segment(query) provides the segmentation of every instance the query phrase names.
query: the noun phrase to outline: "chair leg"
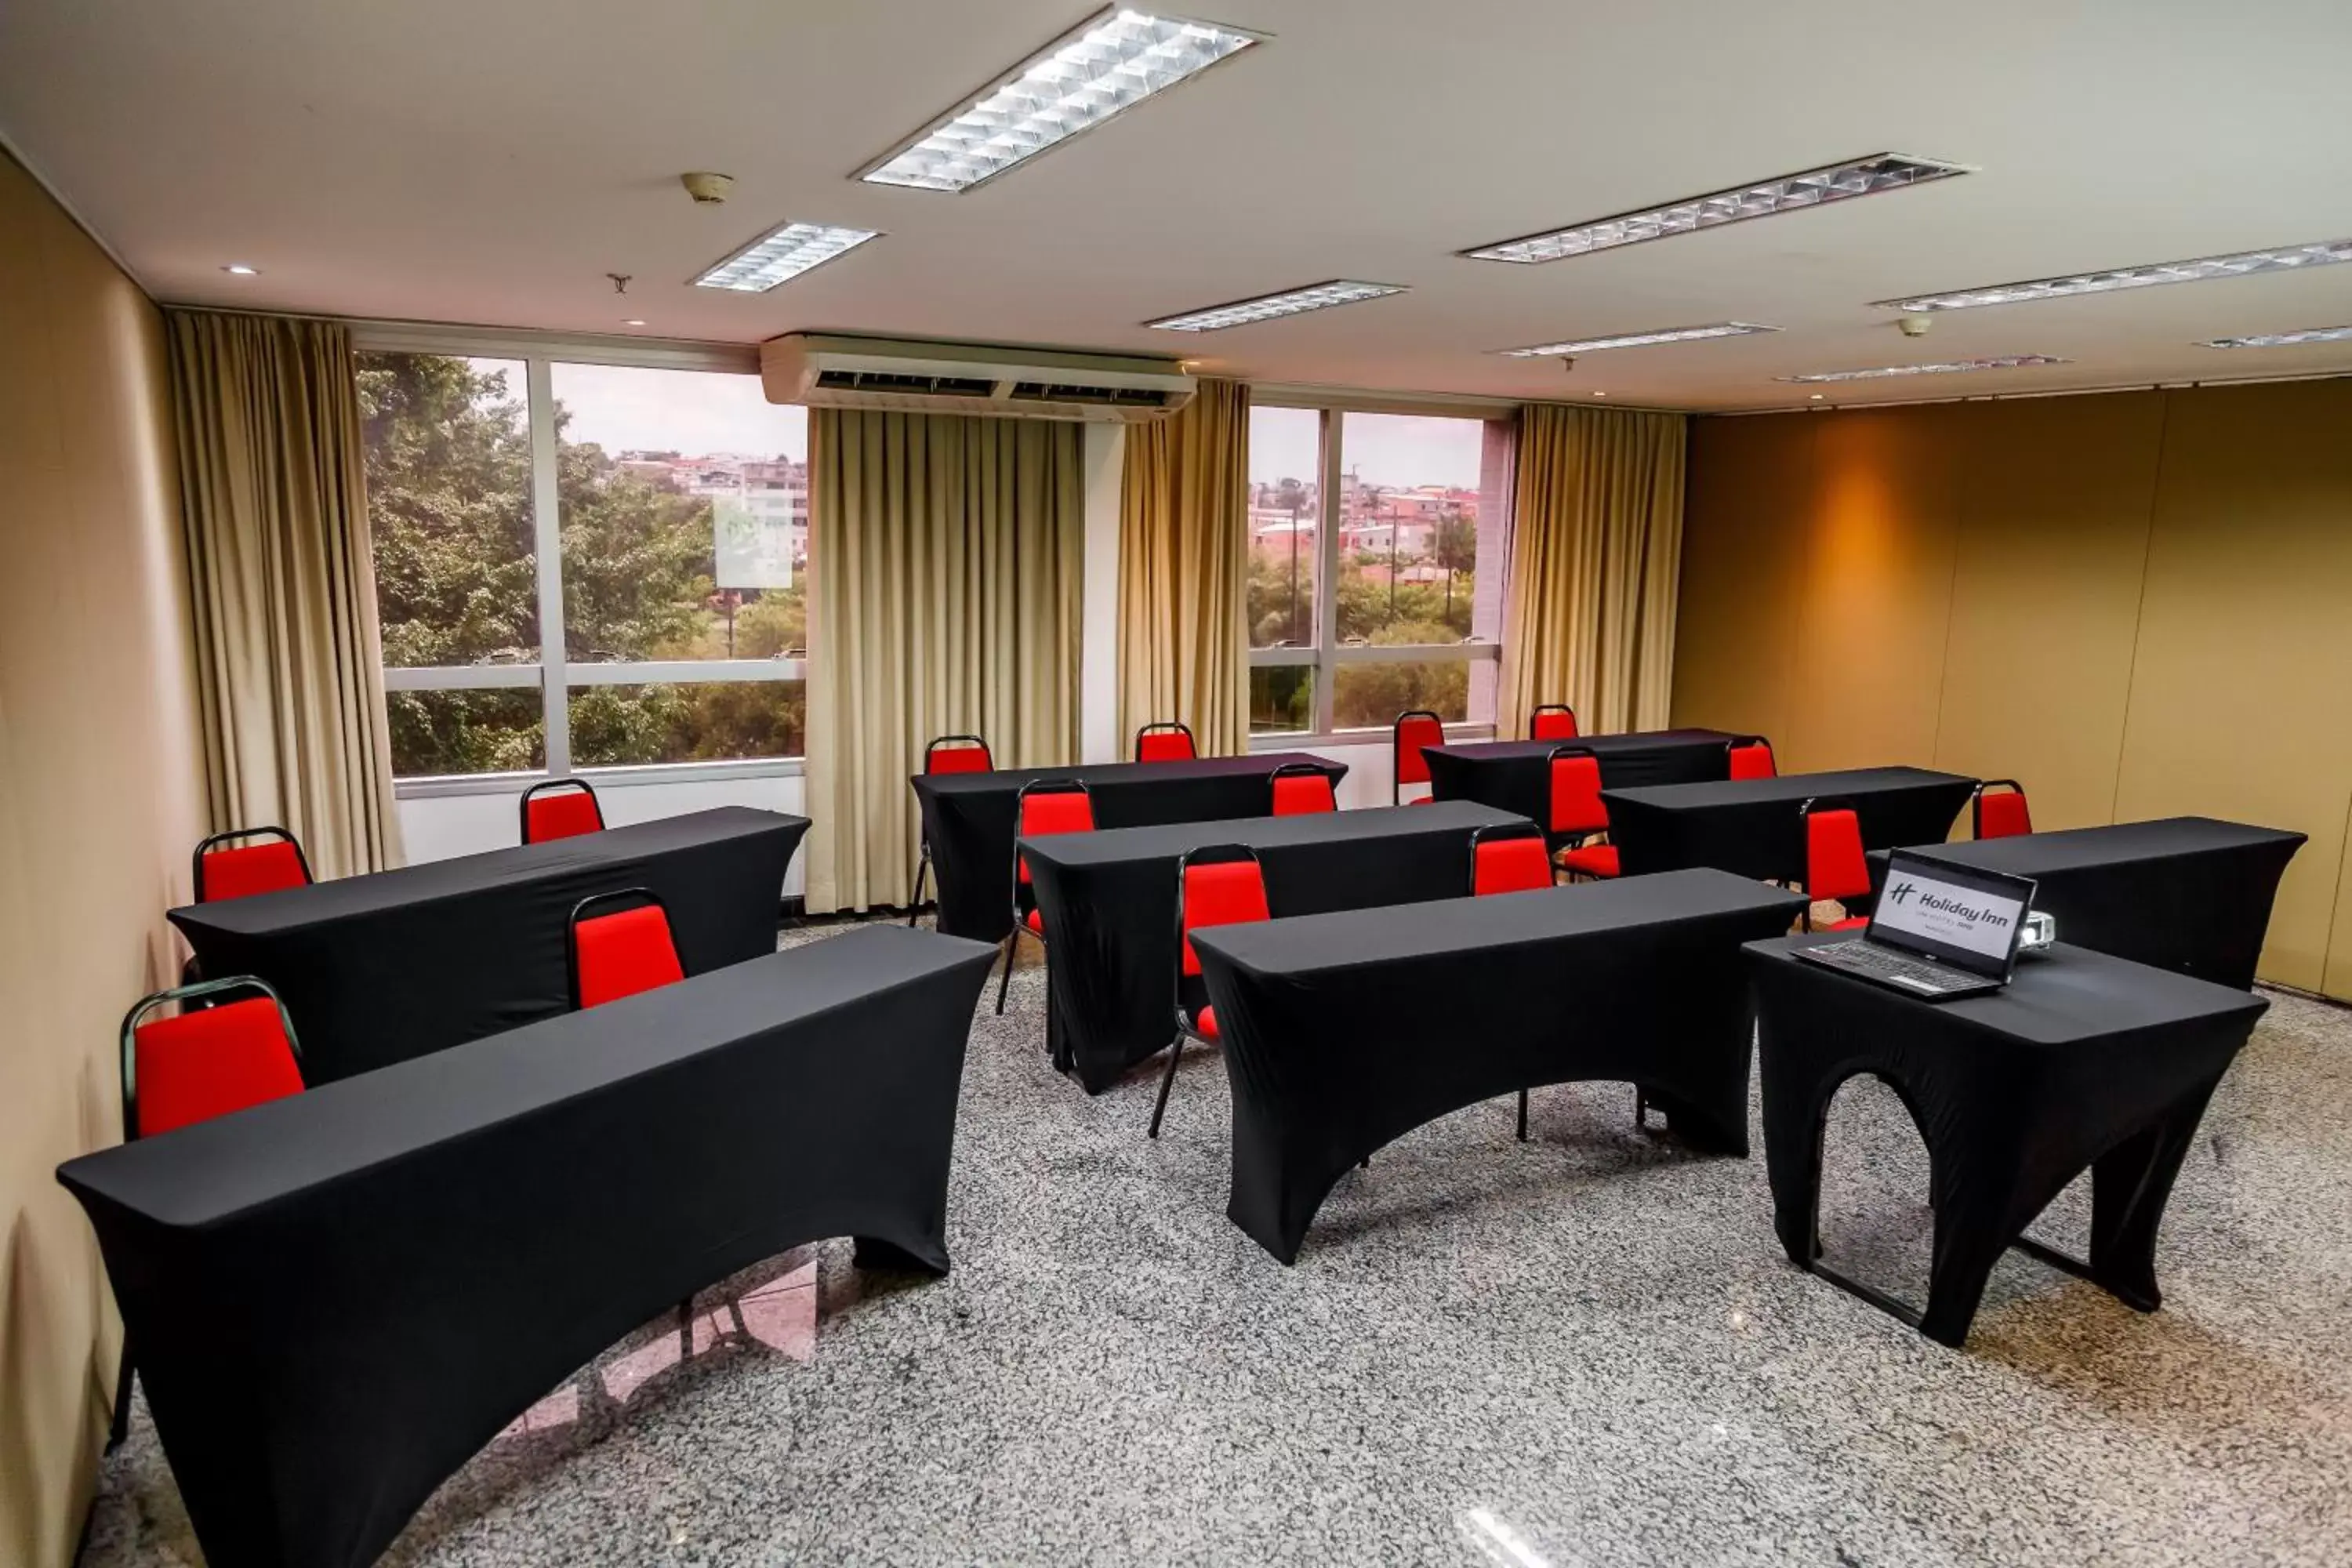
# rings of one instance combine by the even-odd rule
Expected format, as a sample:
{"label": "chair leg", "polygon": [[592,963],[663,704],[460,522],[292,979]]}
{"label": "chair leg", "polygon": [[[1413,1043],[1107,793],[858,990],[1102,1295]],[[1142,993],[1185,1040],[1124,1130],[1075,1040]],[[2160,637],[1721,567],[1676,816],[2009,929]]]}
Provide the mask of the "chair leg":
{"label": "chair leg", "polygon": [[106,1447],[110,1451],[120,1447],[127,1436],[134,1372],[132,1346],[126,1328],[121,1354],[117,1385]]}
{"label": "chair leg", "polygon": [[995,1005],[995,1013],[1001,1016],[1004,1012],[1009,979],[1019,936],[1019,928],[1017,927],[1005,938],[1005,960]]}
{"label": "chair leg", "polygon": [[693,1296],[689,1295],[679,1303],[678,1310],[678,1326],[681,1361],[690,1358],[693,1352],[692,1338]]}
{"label": "chair leg", "polygon": [[1170,1095],[1186,1040],[1184,1035],[1179,1034],[1170,1047],[1170,1058],[1159,1092],[1147,1135],[1153,1140],[1159,1137],[1163,1115]]}
{"label": "chair leg", "polygon": [[1517,1140],[1523,1142],[1528,1140],[1528,1112],[1529,1109],[1529,1091],[1522,1088],[1517,1096]]}
{"label": "chair leg", "polygon": [[916,926],[929,869],[930,858],[927,842],[922,847],[918,875],[910,902],[908,924],[910,929]]}

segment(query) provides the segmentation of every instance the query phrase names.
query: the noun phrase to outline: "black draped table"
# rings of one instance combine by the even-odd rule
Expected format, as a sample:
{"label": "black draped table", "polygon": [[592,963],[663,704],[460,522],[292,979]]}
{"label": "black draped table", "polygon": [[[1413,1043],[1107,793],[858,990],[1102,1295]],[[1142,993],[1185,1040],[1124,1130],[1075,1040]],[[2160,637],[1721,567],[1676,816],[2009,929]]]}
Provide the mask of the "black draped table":
{"label": "black draped table", "polygon": [[940,931],[985,941],[999,941],[1010,931],[1017,798],[1023,785],[1037,780],[1077,778],[1088,784],[1097,828],[1115,828],[1271,815],[1271,773],[1286,765],[1307,763],[1322,769],[1338,787],[1347,765],[1302,752],[1264,752],[1171,763],[1086,764],[912,777],[938,886]]}
{"label": "black draped table", "polygon": [[1708,729],[1678,729],[1666,731],[1588,736],[1560,741],[1502,741],[1424,747],[1435,799],[1475,801],[1549,824],[1550,792],[1549,757],[1563,744],[1590,750],[1598,759],[1605,786],[1622,788],[1705,782],[1727,778],[1731,734]]}
{"label": "black draped table", "polygon": [[1612,843],[1619,847],[1622,873],[1631,876],[1704,865],[1757,879],[1802,883],[1805,879],[1805,841],[1798,807],[1810,797],[1841,798],[1856,807],[1866,848],[1888,848],[1945,838],[1977,784],[1974,778],[1911,767],[1882,767],[1748,780],[1605,790]]}
{"label": "black draped table", "polygon": [[1314,1214],[1340,1175],[1399,1134],[1468,1105],[1529,1087],[1591,1079],[1633,1081],[1694,1145],[1745,1155],[1752,1015],[1740,944],[1787,929],[1803,905],[1800,897],[1711,869],[1633,879],[1213,928],[1193,934],[1219,1023],[1234,1106],[1231,1219],[1284,1263],[1293,1262]]}
{"label": "black draped table", "polygon": [[[1764,1129],[1778,1234],[1790,1259],[1890,1311],[1945,1345],[1962,1345],[1993,1266],[2009,1247],[2092,1281],[2142,1312],[2159,1306],[2152,1258],[2164,1207],[2210,1096],[2268,1004],[2246,993],[2065,943],[2021,958],[2007,988],[1985,996],[1934,1004],[1793,958],[1796,948],[1841,937],[1815,933],[1753,943],[1747,949],[1758,999]],[[1930,1155],[1933,1253],[1927,1308],[1916,1311],[1821,1264],[1816,1224],[1825,1116],[1837,1088],[1865,1071],[1885,1079],[1911,1109]],[[2072,1258],[2022,1234],[2052,1200],[2087,1168],[2094,1176],[2089,1258]]]}
{"label": "black draped table", "polygon": [[316,1086],[555,1016],[570,1008],[566,927],[574,904],[593,893],[644,886],[664,900],[684,970],[690,975],[773,952],[785,870],[809,825],[804,817],[733,805],[560,839],[170,910],[208,976],[259,975],[281,994],[300,1039],[304,1080]]}
{"label": "black draped table", "polygon": [[856,1236],[865,1265],[945,1272],[944,1211],[965,1040],[992,950],[930,933],[877,927],[767,957],[67,1163],[58,1173],[93,1220],[159,1435],[207,1560],[217,1564],[340,1568],[373,1562],[439,1483],[566,1374],[667,1306],[761,1259],[822,1237]]}
{"label": "black draped table", "polygon": [[1471,879],[1471,834],[1482,827],[1529,826],[1524,818],[1470,802],[1436,805],[1177,824],[1029,838],[1023,842],[1046,931],[1051,1036],[1055,1066],[1075,1073],[1090,1093],[1110,1088],[1129,1067],[1168,1046],[1175,1033],[1174,993],[1179,955],[1176,933],[1176,866],[1181,856],[1205,846],[1243,845],[1257,851],[1276,918],[1467,896]]}
{"label": "black draped table", "polygon": [[[2068,942],[2244,990],[2252,986],[2276,891],[2288,862],[2306,840],[2301,833],[2198,817],[2181,817],[1913,847],[1910,852],[1954,865],[2033,878],[2038,884],[2033,908],[2054,917],[2058,937]],[[1883,880],[1886,858],[1873,855],[1873,881]]]}

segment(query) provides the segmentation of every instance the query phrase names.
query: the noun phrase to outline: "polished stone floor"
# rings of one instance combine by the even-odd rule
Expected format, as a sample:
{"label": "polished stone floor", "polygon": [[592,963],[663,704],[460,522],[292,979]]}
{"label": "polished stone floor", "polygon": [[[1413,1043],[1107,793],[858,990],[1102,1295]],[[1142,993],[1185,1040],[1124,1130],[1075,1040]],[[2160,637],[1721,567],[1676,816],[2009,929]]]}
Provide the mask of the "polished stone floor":
{"label": "polished stone floor", "polygon": [[[2166,1308],[2147,1317],[2013,1253],[1997,1275],[1966,1353],[1949,1352],[1784,1261],[1772,1235],[1762,1159],[1698,1157],[1635,1131],[1622,1085],[1538,1091],[1531,1142],[1515,1143],[1507,1100],[1466,1110],[1403,1138],[1340,1185],[1288,1270],[1223,1219],[1226,1088],[1213,1055],[1188,1058],[1160,1142],[1146,1141],[1151,1074],[1091,1100],[1044,1064],[1042,973],[1018,973],[1005,1018],[981,1010],[971,1038],[949,1226],[955,1270],[936,1283],[859,1279],[841,1241],[781,1258],[701,1298],[688,1354],[673,1315],[656,1321],[556,1390],[440,1490],[385,1559],[399,1565],[1164,1563],[1628,1565],[2352,1563],[2352,1012],[2282,994],[2221,1089],[2177,1188],[2158,1259]],[[1857,1082],[1832,1109],[1822,1226],[1833,1262],[1916,1301],[1927,1274],[1926,1154],[1891,1092]],[[84,1562],[95,1568],[201,1562],[144,1410],[129,1444],[107,1461]],[[2079,1247],[2086,1207],[2070,1192],[2038,1230]]]}

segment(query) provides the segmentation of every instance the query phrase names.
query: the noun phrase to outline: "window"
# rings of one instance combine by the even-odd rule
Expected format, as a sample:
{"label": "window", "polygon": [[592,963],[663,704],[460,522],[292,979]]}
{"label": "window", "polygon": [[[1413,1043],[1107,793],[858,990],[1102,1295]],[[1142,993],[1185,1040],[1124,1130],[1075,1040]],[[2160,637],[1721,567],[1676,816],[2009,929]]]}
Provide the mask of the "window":
{"label": "window", "polygon": [[1501,612],[1500,573],[1511,454],[1508,420],[1260,405],[1252,411],[1248,468],[1252,553],[1249,594],[1252,730],[1263,733],[1387,728],[1401,711],[1427,709],[1450,722],[1492,722]]}
{"label": "window", "polygon": [[[403,353],[362,353],[359,376],[395,773],[403,777],[801,756],[803,747],[808,499],[805,410],[767,404],[756,375],[737,372]],[[552,516],[542,516],[533,495],[553,496]]]}

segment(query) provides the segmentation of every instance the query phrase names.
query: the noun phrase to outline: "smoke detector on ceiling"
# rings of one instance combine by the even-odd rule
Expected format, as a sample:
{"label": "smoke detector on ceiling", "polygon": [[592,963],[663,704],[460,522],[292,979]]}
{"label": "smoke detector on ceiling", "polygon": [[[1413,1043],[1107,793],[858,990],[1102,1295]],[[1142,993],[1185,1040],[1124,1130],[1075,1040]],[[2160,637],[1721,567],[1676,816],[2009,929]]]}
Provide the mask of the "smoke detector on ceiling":
{"label": "smoke detector on ceiling", "polygon": [[697,205],[718,205],[726,202],[734,183],[733,178],[727,174],[707,172],[686,173],[679,176],[681,183]]}

